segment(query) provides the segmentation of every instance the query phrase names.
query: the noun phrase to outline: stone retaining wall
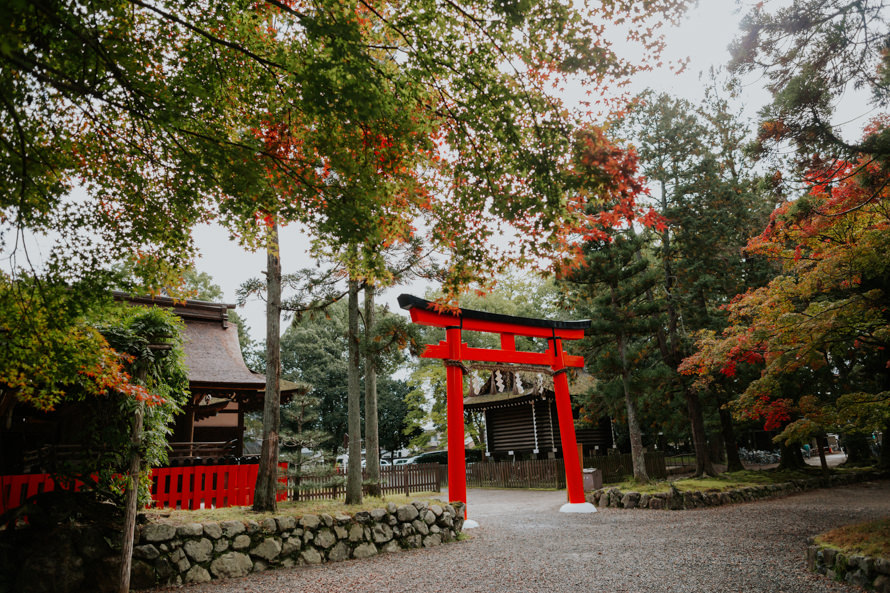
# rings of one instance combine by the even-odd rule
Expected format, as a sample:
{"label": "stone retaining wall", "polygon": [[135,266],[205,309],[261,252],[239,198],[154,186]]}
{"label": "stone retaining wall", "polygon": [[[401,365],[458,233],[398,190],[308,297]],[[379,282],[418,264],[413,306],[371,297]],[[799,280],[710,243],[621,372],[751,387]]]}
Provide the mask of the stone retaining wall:
{"label": "stone retaining wall", "polygon": [[846,555],[836,549],[818,544],[811,538],[807,550],[807,563],[810,570],[825,575],[834,580],[874,590],[880,593],[890,593],[890,560],[882,558],[875,558],[858,555]]}
{"label": "stone retaining wall", "polygon": [[[354,514],[281,516],[258,521],[230,521],[174,525],[161,521],[137,526],[130,586],[135,589],[207,581],[218,578],[236,577],[267,569],[362,558],[409,548],[430,547],[455,540],[462,531],[464,511],[462,503],[446,504],[416,502],[399,506],[391,502],[384,508]],[[50,529],[33,526],[10,530],[0,530],[0,593],[116,593],[119,572],[120,546],[120,526],[113,521],[102,524],[67,522]],[[112,507],[107,514],[115,515]]]}
{"label": "stone retaining wall", "polygon": [[432,547],[455,540],[463,526],[463,507],[459,503],[442,505],[417,502],[401,506],[391,502],[385,508],[356,514],[285,516],[266,519],[261,522],[226,521],[218,523],[194,523],[177,526],[160,523],[144,525],[137,532],[134,551],[132,588],[137,588],[208,581],[215,578],[237,577],[271,568],[358,559],[408,548]]}
{"label": "stone retaining wall", "polygon": [[636,508],[659,510],[678,510],[717,506],[782,496],[822,487],[828,487],[890,477],[890,472],[869,471],[853,473],[833,474],[825,478],[814,478],[795,480],[783,483],[748,487],[720,492],[716,491],[680,491],[672,486],[670,492],[664,493],[646,494],[630,491],[622,491],[617,488],[605,488],[586,493],[587,501],[600,507],[623,508],[631,509]]}

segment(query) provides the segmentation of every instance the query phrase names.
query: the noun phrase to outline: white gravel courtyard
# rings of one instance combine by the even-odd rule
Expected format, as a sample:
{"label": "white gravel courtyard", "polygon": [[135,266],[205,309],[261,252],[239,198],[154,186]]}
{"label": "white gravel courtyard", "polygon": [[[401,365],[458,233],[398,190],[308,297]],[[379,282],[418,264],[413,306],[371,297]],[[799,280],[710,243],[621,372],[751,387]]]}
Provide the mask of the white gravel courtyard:
{"label": "white gravel courtyard", "polygon": [[479,528],[467,531],[470,539],[425,550],[407,551],[364,560],[278,570],[178,589],[184,593],[339,593],[381,592],[456,593],[462,592],[547,593],[594,591],[599,593],[640,592],[702,593],[719,592],[806,593],[862,591],[806,571],[805,559],[806,541],[809,536],[841,525],[890,515],[890,480],[803,493],[779,499],[688,511],[661,511],[608,509],[592,514],[562,514],[557,511],[565,501],[565,492],[471,489],[468,494],[469,517],[481,523]]}

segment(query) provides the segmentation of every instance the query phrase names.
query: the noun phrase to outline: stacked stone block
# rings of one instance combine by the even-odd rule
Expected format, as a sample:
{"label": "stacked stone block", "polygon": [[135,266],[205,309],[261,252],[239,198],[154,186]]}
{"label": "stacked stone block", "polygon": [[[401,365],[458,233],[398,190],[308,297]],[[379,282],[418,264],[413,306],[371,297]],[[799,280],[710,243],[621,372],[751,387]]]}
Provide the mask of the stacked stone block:
{"label": "stacked stone block", "polygon": [[463,524],[463,508],[461,504],[435,504],[416,502],[399,506],[391,502],[384,508],[354,514],[283,516],[257,521],[225,521],[217,523],[193,523],[177,526],[161,523],[148,524],[138,529],[134,550],[132,586],[136,588],[210,581],[215,578],[237,577],[272,568],[359,559],[409,548],[433,547],[457,539]]}
{"label": "stacked stone block", "polygon": [[847,555],[833,548],[816,544],[811,537],[807,550],[807,563],[810,570],[825,575],[834,580],[876,591],[880,593],[890,593],[890,560],[859,555]]}
{"label": "stacked stone block", "polygon": [[710,507],[789,495],[798,492],[824,487],[828,487],[890,477],[890,472],[869,471],[844,474],[833,474],[826,478],[814,478],[795,480],[783,483],[746,487],[721,492],[713,491],[688,491],[682,492],[672,487],[671,492],[650,494],[621,490],[613,487],[587,492],[587,501],[600,507],[633,509],[637,508],[657,510],[680,510]]}

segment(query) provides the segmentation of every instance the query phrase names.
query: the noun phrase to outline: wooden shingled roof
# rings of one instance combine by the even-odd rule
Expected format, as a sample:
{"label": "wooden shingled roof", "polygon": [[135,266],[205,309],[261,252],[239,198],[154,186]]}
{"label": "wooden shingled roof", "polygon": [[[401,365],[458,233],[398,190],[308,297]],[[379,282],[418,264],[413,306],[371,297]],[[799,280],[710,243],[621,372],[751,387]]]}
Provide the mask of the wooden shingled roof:
{"label": "wooden shingled roof", "polygon": [[241,388],[264,389],[265,377],[249,370],[244,363],[239,344],[236,326],[222,327],[219,321],[186,320],[184,336],[185,344],[186,363],[189,369],[189,381],[195,387],[211,387],[222,384],[229,388]]}
{"label": "wooden shingled roof", "polygon": [[[137,305],[166,307],[170,309],[185,322],[184,341],[185,361],[188,368],[189,386],[196,405],[210,394],[217,395],[240,401],[249,409],[261,408],[265,385],[265,376],[250,371],[244,362],[239,343],[237,326],[228,323],[227,312],[236,305],[195,300],[177,300],[163,296],[137,296],[116,292],[114,298]],[[310,389],[307,385],[281,380],[282,404],[295,394]]]}

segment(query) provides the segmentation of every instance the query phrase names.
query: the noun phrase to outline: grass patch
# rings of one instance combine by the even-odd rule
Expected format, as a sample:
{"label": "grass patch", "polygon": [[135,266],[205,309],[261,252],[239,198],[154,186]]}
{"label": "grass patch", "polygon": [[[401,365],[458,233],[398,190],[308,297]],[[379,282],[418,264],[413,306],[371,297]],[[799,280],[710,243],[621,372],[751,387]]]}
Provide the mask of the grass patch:
{"label": "grass patch", "polygon": [[801,479],[815,477],[821,474],[818,469],[788,470],[769,469],[760,471],[748,470],[722,473],[715,477],[685,478],[641,484],[632,480],[604,485],[604,487],[616,487],[623,491],[632,491],[651,494],[669,492],[672,486],[680,491],[702,491],[719,492],[747,487],[787,482],[796,479]]}
{"label": "grass patch", "polygon": [[855,554],[874,557],[881,557],[890,560],[890,517],[882,519],[840,527],[820,535],[815,538],[817,544],[830,546],[841,551],[847,556]]}
{"label": "grass patch", "polygon": [[144,514],[152,522],[160,521],[176,525],[184,524],[238,520],[244,521],[249,520],[259,521],[276,516],[302,516],[308,514],[323,514],[336,515],[342,513],[351,514],[385,507],[387,503],[393,502],[399,505],[415,501],[442,502],[440,492],[417,492],[408,497],[397,495],[385,497],[364,497],[361,505],[346,505],[343,501],[339,500],[282,501],[278,503],[278,509],[276,513],[264,512],[254,512],[249,506],[191,510],[163,509],[145,509]]}

